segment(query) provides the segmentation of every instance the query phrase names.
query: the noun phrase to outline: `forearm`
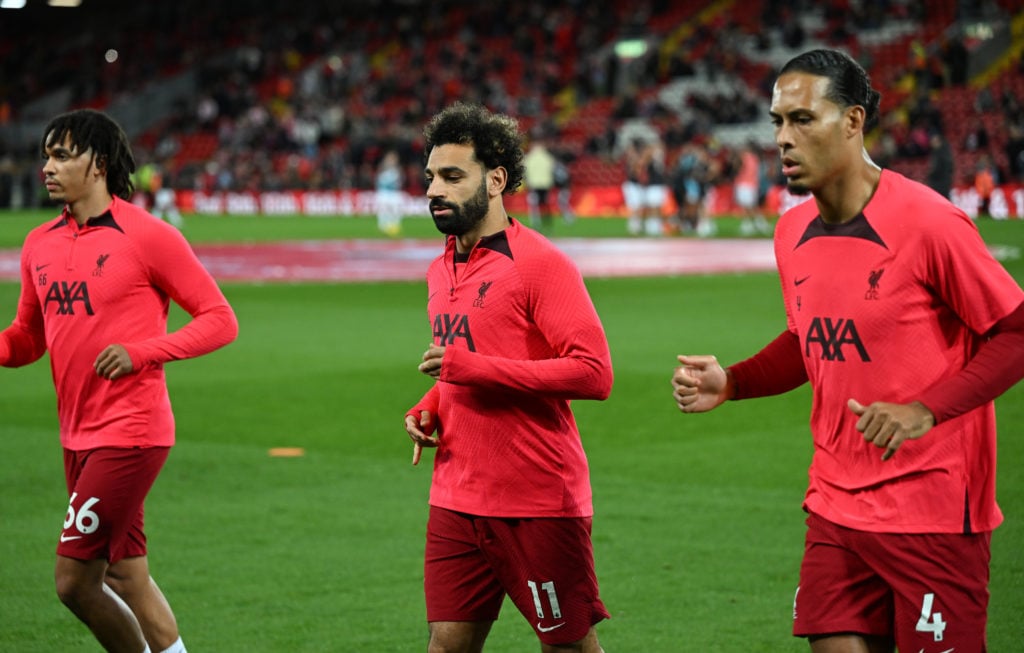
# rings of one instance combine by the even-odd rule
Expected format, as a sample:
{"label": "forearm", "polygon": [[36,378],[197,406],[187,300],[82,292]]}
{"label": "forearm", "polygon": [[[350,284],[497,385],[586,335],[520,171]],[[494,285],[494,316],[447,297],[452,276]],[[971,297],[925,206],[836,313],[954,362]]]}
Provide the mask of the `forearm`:
{"label": "forearm", "polygon": [[42,314],[33,289],[31,276],[28,272],[29,267],[25,265],[22,275],[22,284],[16,316],[11,325],[0,333],[0,365],[7,367],[18,367],[32,363],[41,358],[46,351],[45,329]]}
{"label": "forearm", "polygon": [[732,399],[746,399],[781,394],[800,386],[808,380],[806,369],[803,362],[798,335],[786,330],[754,356],[730,366],[727,370],[727,398]]}
{"label": "forearm", "polygon": [[413,416],[418,419],[422,411],[426,411],[432,414],[437,414],[439,405],[439,389],[435,383],[420,400],[420,401],[408,410],[406,416]]}
{"label": "forearm", "polygon": [[997,324],[990,333],[989,339],[982,344],[973,358],[955,375],[931,387],[917,399],[933,413],[936,424],[952,419],[993,400],[1018,382],[1024,375],[1024,303]]}

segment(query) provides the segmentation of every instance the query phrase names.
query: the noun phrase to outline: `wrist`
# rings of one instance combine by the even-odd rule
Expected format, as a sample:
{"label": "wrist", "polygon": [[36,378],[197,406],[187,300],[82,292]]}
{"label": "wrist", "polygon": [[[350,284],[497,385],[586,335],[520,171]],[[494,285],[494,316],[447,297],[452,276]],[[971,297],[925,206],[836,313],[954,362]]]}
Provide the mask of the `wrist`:
{"label": "wrist", "polygon": [[735,377],[731,368],[731,367],[724,369],[726,380],[723,392],[725,400],[733,400],[736,396],[736,384]]}

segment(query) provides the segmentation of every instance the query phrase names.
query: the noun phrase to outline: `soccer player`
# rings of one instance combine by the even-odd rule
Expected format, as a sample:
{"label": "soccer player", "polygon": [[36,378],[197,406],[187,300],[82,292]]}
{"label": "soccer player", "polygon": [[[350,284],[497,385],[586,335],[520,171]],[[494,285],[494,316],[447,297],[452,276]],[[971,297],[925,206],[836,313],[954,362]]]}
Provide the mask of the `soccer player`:
{"label": "soccer player", "polygon": [[[89,109],[59,115],[45,127],[41,144],[45,185],[51,199],[65,203],[61,215],[29,232],[21,253],[22,287],[13,325],[0,332],[0,365],[14,368],[37,361],[48,349],[55,387],[69,503],[57,547],[55,578],[59,599],[88,627],[106,650],[129,653],[147,651],[185,652],[173,613],[149,573],[142,504],[174,444],[174,423],[163,371],[164,362],[206,354],[234,340],[238,323],[227,301],[178,230],[130,203],[135,162],[123,130],[105,114]],[[193,316],[188,324],[168,335],[166,326],[170,299]]]}
{"label": "soccer player", "polygon": [[507,594],[538,635],[543,652],[574,651],[601,652],[594,625],[610,616],[598,595],[591,538],[593,508],[588,466],[569,400],[608,398],[613,380],[610,353],[602,325],[575,264],[545,238],[507,215],[502,195],[514,192],[523,179],[522,137],[514,120],[475,105],[456,103],[435,116],[424,129],[428,207],[438,230],[447,235],[444,251],[428,268],[428,314],[434,337],[417,369],[436,381],[405,417],[405,427],[414,444],[414,465],[422,447],[436,447],[425,553],[425,587],[430,652],[479,652]]}
{"label": "soccer player", "polygon": [[681,356],[672,378],[675,402],[683,413],[707,412],[728,400],[780,394],[809,381],[814,391],[810,425],[815,446],[803,509],[808,513],[805,551],[794,606],[794,635],[808,638],[814,653],[911,651],[977,653],[985,650],[991,532],[1003,519],[995,500],[996,438],[993,401],[1024,374],[1024,292],[987,250],[973,222],[945,198],[925,186],[872,163],[864,149],[864,128],[876,119],[880,98],[863,69],[850,57],[834,50],[814,50],[795,57],[784,66],[774,86],[770,113],[789,191],[814,197],[783,214],[774,241],[788,328],[755,356],[724,369],[713,356]]}

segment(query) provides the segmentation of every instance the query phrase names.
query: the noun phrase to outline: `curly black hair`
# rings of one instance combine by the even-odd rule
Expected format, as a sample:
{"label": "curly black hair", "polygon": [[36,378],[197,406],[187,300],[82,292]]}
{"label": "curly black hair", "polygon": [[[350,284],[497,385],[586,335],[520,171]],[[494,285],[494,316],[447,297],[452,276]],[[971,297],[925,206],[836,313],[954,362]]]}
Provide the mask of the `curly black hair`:
{"label": "curly black hair", "polygon": [[782,68],[780,75],[789,72],[802,72],[829,78],[830,82],[827,99],[844,108],[852,106],[862,106],[865,110],[865,128],[871,128],[878,120],[881,94],[872,88],[870,78],[861,65],[848,55],[838,50],[826,49],[817,49],[800,54],[792,59]]}
{"label": "curly black hair", "polygon": [[513,194],[522,182],[524,174],[523,136],[515,119],[504,114],[492,113],[481,105],[460,102],[456,102],[435,115],[424,129],[425,144],[424,153],[425,161],[435,146],[450,144],[473,145],[475,158],[490,170],[502,167],[507,171],[508,179],[502,194]]}
{"label": "curly black hair", "polygon": [[40,148],[44,154],[48,145],[62,143],[67,136],[70,140],[70,145],[80,153],[92,149],[92,163],[105,170],[107,188],[111,195],[130,200],[135,188],[130,175],[136,170],[136,164],[127,136],[123,130],[114,120],[104,113],[90,109],[81,109],[58,115],[50,121],[44,130]]}

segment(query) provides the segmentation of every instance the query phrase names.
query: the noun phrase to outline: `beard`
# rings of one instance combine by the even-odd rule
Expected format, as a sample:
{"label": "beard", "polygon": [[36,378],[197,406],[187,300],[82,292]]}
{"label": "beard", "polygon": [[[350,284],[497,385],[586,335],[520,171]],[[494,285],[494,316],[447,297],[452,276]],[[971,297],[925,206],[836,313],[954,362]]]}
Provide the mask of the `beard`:
{"label": "beard", "polygon": [[[430,211],[436,227],[442,234],[461,236],[467,233],[482,221],[488,212],[489,204],[486,186],[486,179],[483,179],[476,193],[462,205],[456,203],[434,200],[430,202]],[[451,213],[443,216],[438,216],[433,211],[438,208],[450,209]]]}

